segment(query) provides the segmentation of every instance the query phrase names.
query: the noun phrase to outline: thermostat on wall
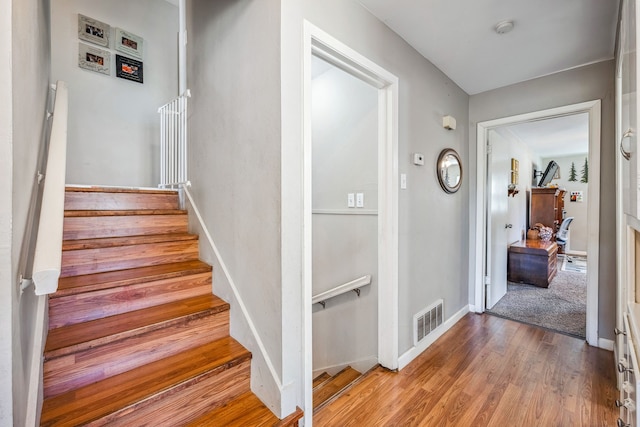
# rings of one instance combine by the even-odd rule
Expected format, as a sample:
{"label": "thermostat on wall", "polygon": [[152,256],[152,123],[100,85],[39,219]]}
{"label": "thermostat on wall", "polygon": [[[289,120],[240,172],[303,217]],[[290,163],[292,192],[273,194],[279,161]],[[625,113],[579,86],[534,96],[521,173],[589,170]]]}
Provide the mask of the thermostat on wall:
{"label": "thermostat on wall", "polygon": [[413,163],[416,165],[424,165],[424,155],[420,153],[415,153],[413,157]]}

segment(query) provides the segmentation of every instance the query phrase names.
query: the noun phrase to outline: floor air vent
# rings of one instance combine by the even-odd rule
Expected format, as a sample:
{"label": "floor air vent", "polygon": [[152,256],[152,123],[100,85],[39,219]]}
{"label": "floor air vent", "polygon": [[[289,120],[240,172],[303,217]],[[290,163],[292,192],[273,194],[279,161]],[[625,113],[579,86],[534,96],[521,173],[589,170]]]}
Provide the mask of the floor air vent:
{"label": "floor air vent", "polygon": [[443,323],[443,299],[437,301],[429,307],[414,315],[414,345],[417,345],[422,339],[428,335]]}

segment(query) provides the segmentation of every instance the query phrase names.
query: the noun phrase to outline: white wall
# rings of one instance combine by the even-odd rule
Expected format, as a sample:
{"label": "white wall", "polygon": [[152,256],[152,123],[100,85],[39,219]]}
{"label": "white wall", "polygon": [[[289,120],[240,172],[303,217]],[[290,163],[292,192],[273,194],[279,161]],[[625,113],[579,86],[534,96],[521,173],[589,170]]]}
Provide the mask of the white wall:
{"label": "white wall", "polygon": [[[413,315],[440,298],[444,299],[444,318],[449,318],[468,304],[468,234],[466,228],[468,221],[469,176],[468,171],[468,95],[432,64],[411,47],[401,38],[356,2],[340,0],[303,0],[301,7],[301,16],[395,75],[399,78],[399,173],[407,173],[408,188],[399,192],[399,355],[409,351],[413,345]],[[453,194],[444,193],[437,181],[435,166],[439,154],[443,148],[453,148],[460,154],[463,166],[463,180],[460,192]],[[455,131],[444,130],[441,118],[446,115],[453,115],[459,124]],[[412,155],[417,152],[424,154],[425,166],[413,166]]]}
{"label": "white wall", "polygon": [[[372,274],[372,285],[362,288],[360,297],[351,292],[327,301],[325,308],[314,306],[313,323],[313,371],[334,370],[349,365],[363,373],[377,363],[377,310],[378,304],[377,215],[362,215],[359,211],[377,212],[378,118],[378,98],[377,89],[314,56],[312,72],[325,71],[314,79],[312,85],[312,150],[313,266],[313,291],[314,295],[367,274]],[[365,208],[347,208],[347,193],[364,193]]]}
{"label": "white wall", "polygon": [[[13,110],[11,102],[2,102],[0,106],[0,253],[0,376],[4,380],[0,382],[0,425],[7,426],[12,425],[13,415],[13,400],[12,396],[13,378],[12,357],[13,349],[12,330],[13,324],[12,313],[14,309],[13,284],[13,266],[11,261],[12,245],[12,148],[12,114]],[[12,18],[12,0],[0,0],[0,9],[4,11],[0,16],[0,99],[7,100],[12,99]]]}
{"label": "white wall", "polygon": [[[527,194],[530,193],[532,185],[532,173],[534,162],[534,156],[529,147],[504,128],[499,128],[494,132],[490,132],[490,138],[500,138],[508,144],[509,157],[518,160],[519,164],[519,183],[517,186],[519,192],[513,196],[508,196],[508,218],[507,222],[514,226],[508,231],[507,243],[511,244],[522,239],[523,233],[526,237],[527,223],[527,207],[528,199]],[[510,174],[505,178],[507,185],[510,181]]]}
{"label": "white wall", "polygon": [[[18,277],[21,272],[21,259],[32,197],[38,158],[42,146],[50,70],[49,59],[49,1],[15,0],[13,4],[11,30],[12,50],[0,49],[3,55],[7,52],[11,54],[11,62],[2,60],[3,68],[10,64],[13,75],[1,75],[12,83],[12,92],[1,98],[12,101],[12,134],[6,139],[2,137],[3,162],[10,160],[13,164],[0,169],[10,175],[1,177],[3,185],[11,185],[8,195],[2,192],[2,209],[9,209],[11,239],[5,237],[6,227],[0,229],[2,243],[11,241],[11,259],[10,268],[0,267],[3,293],[0,299],[2,316],[11,316],[1,321],[3,332],[6,325],[12,333],[12,338],[0,339],[2,348],[11,341],[12,375],[5,375],[5,349],[0,350],[3,358],[1,372],[3,388],[12,383],[12,390],[3,390],[0,402],[0,424],[7,425],[25,425],[28,395],[39,391],[28,389],[31,370],[30,362],[33,355],[35,307],[38,301],[31,288],[20,296]],[[4,404],[11,401],[11,392],[13,396],[13,417]],[[6,111],[2,111],[0,120],[5,123]],[[4,222],[7,213],[1,212],[0,217]],[[2,24],[2,32],[8,27]],[[2,36],[3,43],[8,39]]]}
{"label": "white wall", "polygon": [[[601,338],[612,339],[615,325],[615,169],[614,118],[614,61],[605,61],[471,96],[469,104],[470,134],[469,138],[471,186],[475,187],[476,166],[476,124],[479,122],[598,99],[602,99],[600,186],[600,205],[599,280],[600,286],[598,298],[599,306],[598,333]],[[473,212],[478,202],[475,193],[470,193],[470,201]],[[473,283],[470,279],[469,297],[473,297]],[[472,236],[471,248],[476,246]],[[475,237],[475,229],[470,231]]]}
{"label": "white wall", "polygon": [[[67,167],[67,183],[101,185],[142,186],[157,186],[159,179],[159,117],[156,109],[178,95],[177,52],[178,8],[166,1],[150,0],[54,0],[52,4],[52,76],[54,80],[66,80],[69,85],[69,133]],[[82,14],[106,23],[112,27],[111,42],[111,76],[78,68],[77,13]],[[118,27],[144,38],[144,83],[142,84],[115,77],[114,27]]]}
{"label": "white wall", "polygon": [[[554,159],[560,167],[560,179],[556,179],[552,180],[552,184],[556,184],[561,188],[566,190],[564,201],[565,217],[574,217],[569,229],[569,240],[565,251],[569,252],[573,251],[586,252],[587,248],[588,210],[587,212],[588,192],[588,183],[581,183],[581,172],[588,153],[567,156],[542,159],[543,165]],[[570,193],[573,191],[582,191],[583,197],[582,202],[570,202]],[[572,162],[574,163],[577,175],[577,182],[573,182],[569,181],[569,174]]]}
{"label": "white wall", "polygon": [[[267,365],[238,311],[232,308],[231,334],[252,352],[252,389],[277,414],[281,414],[279,382],[285,387],[293,387],[283,371],[296,368],[294,364],[283,364],[283,312],[295,312],[295,308],[283,305],[281,262],[281,217],[280,152],[281,136],[280,89],[280,9],[278,1],[230,0],[191,0],[188,4],[188,84],[192,92],[189,121],[190,143],[189,164],[193,196],[228,268],[261,339],[277,376],[275,382],[270,376]],[[215,277],[214,293],[234,303],[233,296],[227,283]]]}

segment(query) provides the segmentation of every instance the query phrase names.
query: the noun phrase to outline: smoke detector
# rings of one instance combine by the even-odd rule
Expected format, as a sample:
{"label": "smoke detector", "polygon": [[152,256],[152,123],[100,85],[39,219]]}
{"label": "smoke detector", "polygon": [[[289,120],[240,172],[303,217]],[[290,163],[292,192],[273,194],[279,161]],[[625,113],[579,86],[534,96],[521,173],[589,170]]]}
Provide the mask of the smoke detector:
{"label": "smoke detector", "polygon": [[510,32],[514,27],[514,22],[509,20],[507,21],[502,21],[495,25],[494,29],[496,33],[501,35]]}

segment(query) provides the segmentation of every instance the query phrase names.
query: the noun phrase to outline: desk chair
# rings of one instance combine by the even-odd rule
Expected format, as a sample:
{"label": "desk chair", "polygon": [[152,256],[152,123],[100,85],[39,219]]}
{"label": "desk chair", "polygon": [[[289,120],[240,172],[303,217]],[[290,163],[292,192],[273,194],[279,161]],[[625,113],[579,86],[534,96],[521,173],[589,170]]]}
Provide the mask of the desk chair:
{"label": "desk chair", "polygon": [[563,248],[566,257],[568,262],[572,262],[572,259],[566,253],[566,246],[569,228],[570,225],[574,218],[575,217],[566,217],[563,221],[556,235],[556,242],[558,246]]}

